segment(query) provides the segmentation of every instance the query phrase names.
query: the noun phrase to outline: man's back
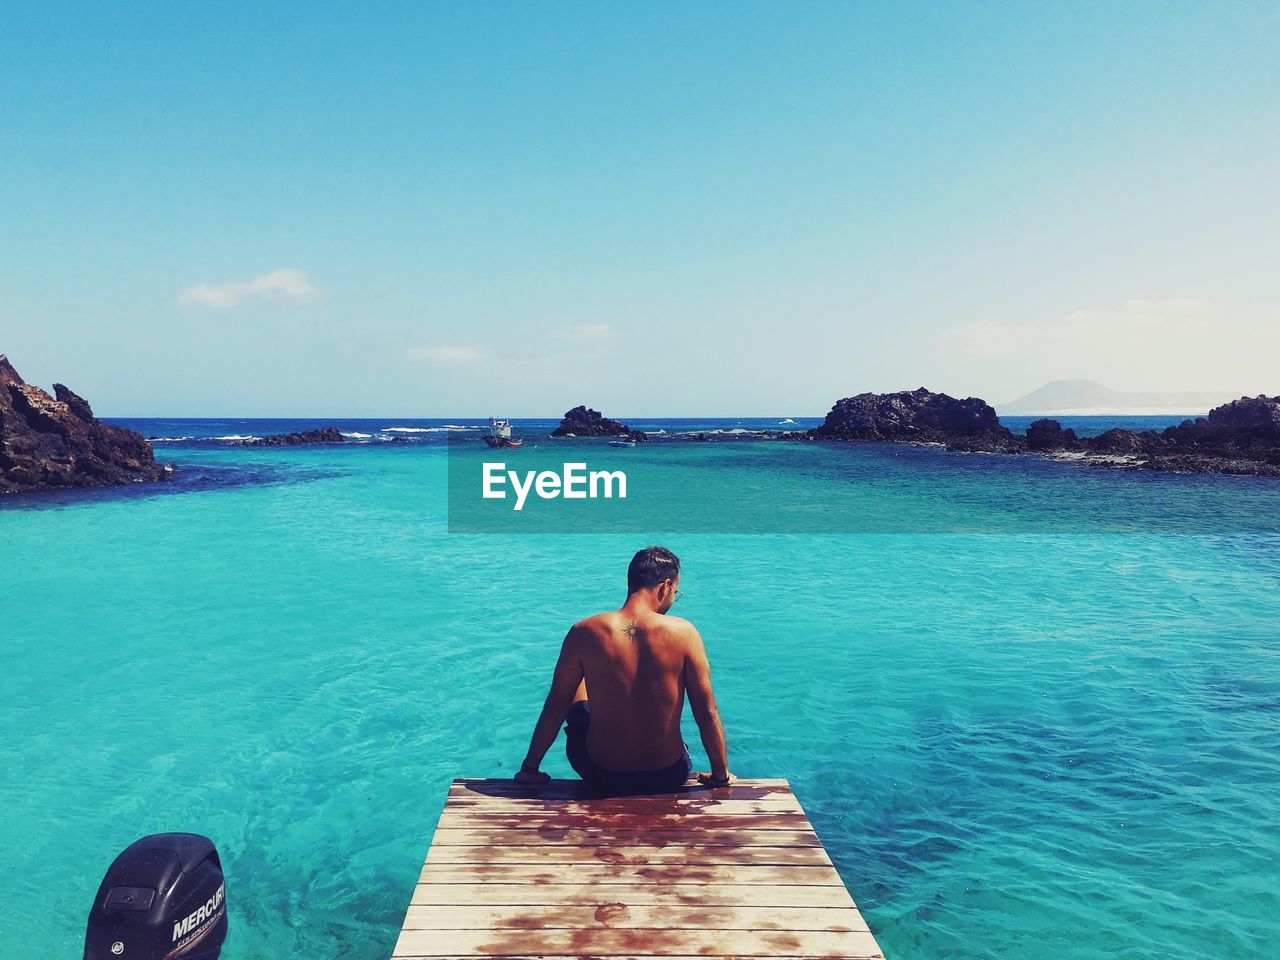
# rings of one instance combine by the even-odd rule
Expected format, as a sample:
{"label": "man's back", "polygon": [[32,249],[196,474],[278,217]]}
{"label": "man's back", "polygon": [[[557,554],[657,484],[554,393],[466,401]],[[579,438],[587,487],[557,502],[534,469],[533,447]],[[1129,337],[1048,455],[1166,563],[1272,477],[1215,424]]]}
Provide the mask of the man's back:
{"label": "man's back", "polygon": [[679,726],[685,698],[685,672],[696,632],[686,620],[650,611],[630,613],[622,610],[603,613],[581,621],[574,628],[591,710],[591,723],[587,738],[587,750],[602,768],[617,770],[645,770],[667,766],[680,758],[684,748]]}
{"label": "man's back", "polygon": [[679,596],[679,559],[668,549],[654,545],[637,552],[627,569],[628,598],[619,610],[590,617],[572,626],[564,639],[545,701],[516,779],[527,784],[545,782],[549,776],[537,768],[556,737],[560,723],[565,723],[567,759],[583,779],[600,788],[625,792],[662,792],[683,785],[691,772],[691,759],[681,737],[680,723],[684,700],[688,698],[712,771],[698,776],[703,783],[720,784],[731,781],[725,739],[713,692],[705,648],[696,629],[687,621],[667,614]]}

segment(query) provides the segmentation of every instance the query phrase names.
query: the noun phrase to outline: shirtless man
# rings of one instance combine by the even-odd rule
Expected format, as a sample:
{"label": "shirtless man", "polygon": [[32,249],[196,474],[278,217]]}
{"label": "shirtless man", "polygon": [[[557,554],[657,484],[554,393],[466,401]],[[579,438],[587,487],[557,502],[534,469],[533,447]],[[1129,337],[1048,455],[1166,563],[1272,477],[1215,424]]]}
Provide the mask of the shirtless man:
{"label": "shirtless man", "polygon": [[540,783],[550,779],[538,766],[556,738],[560,723],[566,721],[567,753],[571,765],[586,782],[607,792],[634,793],[671,791],[686,782],[692,765],[679,728],[686,690],[712,770],[696,776],[704,785],[719,786],[731,782],[725,737],[712,689],[708,661],[701,637],[690,622],[667,614],[679,595],[679,559],[669,550],[653,545],[635,554],[628,568],[628,596],[621,609],[592,616],[574,625],[565,636],[547,697],[533,733],[528,753],[515,779],[523,783]]}

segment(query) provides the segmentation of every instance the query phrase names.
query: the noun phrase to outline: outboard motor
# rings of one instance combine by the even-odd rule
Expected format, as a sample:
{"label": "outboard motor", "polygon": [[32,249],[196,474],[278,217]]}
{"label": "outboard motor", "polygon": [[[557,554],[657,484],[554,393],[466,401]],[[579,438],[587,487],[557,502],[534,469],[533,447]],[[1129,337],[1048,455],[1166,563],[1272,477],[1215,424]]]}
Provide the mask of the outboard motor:
{"label": "outboard motor", "polygon": [[224,876],[214,842],[197,834],[168,833],[146,836],[127,847],[111,865],[102,881],[87,926],[84,960],[217,960],[227,933]]}

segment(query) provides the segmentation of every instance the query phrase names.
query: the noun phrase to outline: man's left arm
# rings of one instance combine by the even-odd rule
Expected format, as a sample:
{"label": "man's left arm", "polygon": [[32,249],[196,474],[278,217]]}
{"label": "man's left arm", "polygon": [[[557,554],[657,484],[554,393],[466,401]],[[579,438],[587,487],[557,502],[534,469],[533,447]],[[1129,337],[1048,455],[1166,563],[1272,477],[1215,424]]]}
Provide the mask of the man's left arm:
{"label": "man's left arm", "polygon": [[550,689],[533,732],[528,752],[515,779],[530,783],[545,782],[550,777],[538,769],[543,758],[558,736],[560,725],[564,722],[584,673],[579,650],[579,641],[576,627],[570,629],[564,640],[554,671]]}

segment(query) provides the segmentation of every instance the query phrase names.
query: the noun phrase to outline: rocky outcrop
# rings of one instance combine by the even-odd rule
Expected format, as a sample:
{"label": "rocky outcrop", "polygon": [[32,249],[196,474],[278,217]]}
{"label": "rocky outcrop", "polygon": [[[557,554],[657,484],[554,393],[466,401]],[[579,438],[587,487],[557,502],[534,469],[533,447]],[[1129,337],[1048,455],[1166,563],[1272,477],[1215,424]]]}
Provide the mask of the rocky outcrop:
{"label": "rocky outcrop", "polygon": [[293,433],[273,435],[259,438],[253,438],[242,441],[242,445],[251,446],[285,446],[323,444],[343,443],[346,439],[336,426]]}
{"label": "rocky outcrop", "polygon": [[637,442],[647,441],[650,437],[642,431],[633,430],[622,422],[604,417],[600,412],[585,406],[578,406],[566,412],[560,424],[552,433],[552,437],[624,437]]}
{"label": "rocky outcrop", "polygon": [[924,389],[888,394],[865,393],[838,401],[821,425],[804,435],[813,440],[937,443],[957,451],[1018,453],[1023,451],[1074,458],[1097,465],[1168,471],[1280,476],[1280,397],[1244,397],[1215,408],[1205,417],[1188,420],[1161,431],[1114,428],[1094,437],[1081,438],[1052,418],[1035,420],[1021,437],[1001,425],[993,408],[979,398],[959,399]]}
{"label": "rocky outcrop", "polygon": [[908,442],[945,444],[949,449],[979,452],[1018,452],[1026,442],[1001,425],[994,409],[980,398],[957,399],[943,393],[934,393],[922,387],[916,390],[885,394],[866,393],[838,400],[820,426],[810,431],[809,435],[818,440]]}
{"label": "rocky outcrop", "polygon": [[1155,436],[1154,431],[1136,432],[1121,428],[1113,428],[1085,441],[1084,446],[1086,452],[1098,455],[1129,457],[1137,457],[1144,453],[1145,448]]}
{"label": "rocky outcrop", "polygon": [[24,381],[4,355],[0,355],[0,494],[20,492],[103,486],[167,479],[170,469],[155,462],[152,448],[139,433],[99,422],[94,416],[89,403],[62,384],[54,384],[54,396]]}
{"label": "rocky outcrop", "polygon": [[[1259,395],[1255,397],[1243,397],[1212,409],[1207,418],[1208,427],[1235,430],[1241,438],[1264,441],[1268,445],[1280,444],[1280,396],[1272,397]],[[1203,418],[1192,421],[1184,421],[1182,426],[1201,423]]]}
{"label": "rocky outcrop", "polygon": [[1160,431],[1109,430],[1095,437],[1067,443],[1053,438],[1068,435],[1055,420],[1038,420],[1028,429],[1027,444],[1029,450],[1048,452],[1072,450],[1082,452],[1085,459],[1107,460],[1140,469],[1185,472],[1280,476],[1280,397],[1241,398],[1213,409],[1206,418],[1189,419]]}
{"label": "rocky outcrop", "polygon": [[1026,433],[1027,450],[1032,451],[1057,451],[1078,449],[1079,443],[1073,428],[1064,429],[1058,421],[1050,419],[1039,419],[1028,426]]}
{"label": "rocky outcrop", "polygon": [[1212,409],[1207,417],[1186,420],[1157,434],[1150,432],[1140,434],[1147,467],[1153,469],[1274,476],[1280,476],[1280,396],[1270,397],[1260,395],[1256,397],[1243,397]]}

